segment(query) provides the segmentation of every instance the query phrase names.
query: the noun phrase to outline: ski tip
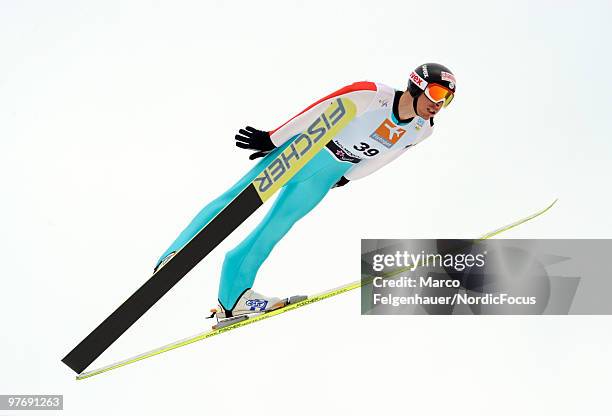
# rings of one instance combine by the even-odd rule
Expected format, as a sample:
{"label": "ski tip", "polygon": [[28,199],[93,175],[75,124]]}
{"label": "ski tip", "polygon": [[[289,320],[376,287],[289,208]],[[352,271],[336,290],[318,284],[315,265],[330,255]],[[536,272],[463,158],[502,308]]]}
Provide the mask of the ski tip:
{"label": "ski tip", "polygon": [[486,234],[480,237],[479,240],[484,240],[489,239],[493,237],[516,227],[524,223],[532,220],[540,216],[548,211],[556,204],[559,199],[557,197],[555,200],[543,209],[532,214],[526,217],[505,226],[493,231]]}
{"label": "ski tip", "polygon": [[541,211],[535,214],[534,217],[536,217],[546,212],[552,208],[559,200],[559,198],[555,198],[548,206]]}

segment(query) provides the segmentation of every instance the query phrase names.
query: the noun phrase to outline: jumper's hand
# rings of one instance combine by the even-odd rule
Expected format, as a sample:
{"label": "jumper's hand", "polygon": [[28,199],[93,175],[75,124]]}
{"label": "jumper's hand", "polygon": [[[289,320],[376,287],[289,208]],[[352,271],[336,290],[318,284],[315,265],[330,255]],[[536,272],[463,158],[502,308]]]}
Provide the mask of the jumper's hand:
{"label": "jumper's hand", "polygon": [[331,188],[335,188],[340,187],[346,185],[349,181],[348,179],[343,176],[339,179],[339,181]]}
{"label": "jumper's hand", "polygon": [[265,131],[258,130],[248,125],[245,129],[240,129],[239,134],[235,135],[236,142],[236,146],[244,149],[255,150],[257,151],[248,156],[251,161],[259,157],[263,157],[276,147],[272,142],[269,133]]}

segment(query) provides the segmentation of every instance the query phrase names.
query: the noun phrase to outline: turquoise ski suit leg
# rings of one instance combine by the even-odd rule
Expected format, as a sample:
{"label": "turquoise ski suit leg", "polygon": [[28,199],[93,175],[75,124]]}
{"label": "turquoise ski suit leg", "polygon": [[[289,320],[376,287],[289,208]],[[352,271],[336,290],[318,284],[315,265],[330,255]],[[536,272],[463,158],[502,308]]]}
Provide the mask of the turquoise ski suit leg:
{"label": "turquoise ski suit leg", "polygon": [[[353,164],[346,162],[338,161],[324,149],[314,156],[279,192],[278,196],[260,224],[236,247],[226,254],[221,274],[218,297],[220,304],[227,309],[232,309],[242,293],[253,285],[257,272],[274,247],[296,222],[314,208],[323,198],[332,187]],[[170,253],[181,248],[256,177],[267,164],[293,140],[288,140],[285,144],[270,153],[225,193],[205,206],[161,257],[158,263]]]}
{"label": "turquoise ski suit leg", "polygon": [[323,198],[332,187],[352,165],[351,163],[338,161],[324,149],[317,154],[280,190],[278,196],[262,221],[239,245],[227,253],[223,265],[219,288],[218,300],[225,309],[232,309],[240,296],[245,290],[252,287],[258,270],[280,239],[286,234],[297,221],[313,209]]}
{"label": "turquoise ski suit leg", "polygon": [[186,244],[246,187],[252,182],[265,167],[269,163],[275,158],[277,154],[290,144],[291,140],[284,145],[272,151],[265,157],[260,160],[254,167],[227,191],[206,205],[194,218],[191,222],[179,235],[166,251],[159,258],[156,266],[160,264],[163,259],[171,253],[179,250]]}

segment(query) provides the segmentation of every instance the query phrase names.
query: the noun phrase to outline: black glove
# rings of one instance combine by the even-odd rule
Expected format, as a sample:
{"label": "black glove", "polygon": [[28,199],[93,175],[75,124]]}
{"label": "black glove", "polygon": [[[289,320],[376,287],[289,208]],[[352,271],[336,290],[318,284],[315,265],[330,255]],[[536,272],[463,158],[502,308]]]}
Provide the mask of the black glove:
{"label": "black glove", "polygon": [[249,156],[250,161],[260,157],[263,157],[276,147],[272,142],[268,132],[258,130],[248,125],[245,129],[240,129],[239,134],[235,135],[236,142],[236,146],[245,149],[249,149],[258,151]]}
{"label": "black glove", "polygon": [[342,176],[340,179],[332,188],[340,187],[346,185],[349,181],[346,177]]}

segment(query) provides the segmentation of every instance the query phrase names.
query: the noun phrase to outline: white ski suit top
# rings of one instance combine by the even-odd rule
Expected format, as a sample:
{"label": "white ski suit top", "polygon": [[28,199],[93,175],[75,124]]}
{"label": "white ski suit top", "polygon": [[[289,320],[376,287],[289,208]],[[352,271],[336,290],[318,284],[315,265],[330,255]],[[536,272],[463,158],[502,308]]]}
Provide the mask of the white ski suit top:
{"label": "white ski suit top", "polygon": [[269,132],[272,142],[278,147],[305,129],[338,97],[345,97],[353,101],[357,108],[356,117],[325,147],[336,159],[355,163],[345,174],[346,179],[353,180],[367,176],[397,158],[409,148],[419,143],[431,135],[433,131],[433,118],[427,121],[418,116],[408,120],[400,120],[397,109],[401,92],[383,84],[363,81],[351,84],[317,101],[276,129]]}

